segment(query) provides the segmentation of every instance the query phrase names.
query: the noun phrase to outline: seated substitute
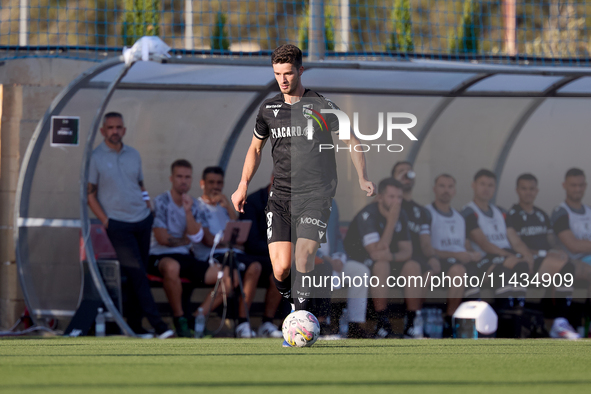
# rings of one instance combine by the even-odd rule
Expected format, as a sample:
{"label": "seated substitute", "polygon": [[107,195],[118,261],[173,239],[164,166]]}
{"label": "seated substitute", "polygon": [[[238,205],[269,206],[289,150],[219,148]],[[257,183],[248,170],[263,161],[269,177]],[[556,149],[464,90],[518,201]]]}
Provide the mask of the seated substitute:
{"label": "seated substitute", "polygon": [[581,169],[576,168],[572,168],[567,171],[564,181],[562,185],[566,193],[566,199],[554,209],[551,219],[554,232],[562,245],[563,245],[575,267],[575,279],[586,281],[588,285],[588,295],[591,295],[591,208],[582,202],[585,192],[587,186],[585,174]]}
{"label": "seated substitute", "polygon": [[[227,223],[238,218],[237,214],[226,196],[222,192],[224,184],[224,170],[220,167],[206,167],[203,172],[200,183],[203,193],[198,200],[199,221],[203,228],[204,236],[202,241],[194,245],[195,256],[200,260],[208,260],[214,241],[215,235],[225,229]],[[243,277],[243,284],[246,301],[249,309],[253,301],[261,271],[261,264],[240,250],[240,246],[235,245],[235,257],[240,273]],[[251,328],[247,319],[247,312],[240,294],[238,309],[238,323],[235,330],[236,337],[245,338],[255,337],[256,333]],[[229,249],[223,242],[217,245],[213,258],[222,264],[224,255]],[[235,272],[232,277],[235,284],[239,282]]]}
{"label": "seated substitute", "polygon": [[[483,259],[476,264],[479,276],[485,271],[487,276],[494,271],[493,286],[497,309],[502,309],[524,306],[527,288],[521,286],[522,282],[518,281],[518,287],[508,283],[515,273],[518,279],[522,273],[532,274],[534,261],[532,254],[515,232],[507,232],[504,213],[500,208],[490,203],[496,190],[496,175],[489,170],[481,169],[475,174],[472,186],[474,194],[473,200],[464,207],[461,213],[466,223],[466,233],[477,249],[481,250],[486,254]],[[504,281],[500,280],[502,274]]]}
{"label": "seated substitute", "polygon": [[[173,313],[173,321],[178,337],[191,337],[190,327],[192,320],[191,315],[186,316],[182,304],[182,288],[181,277],[189,279],[193,285],[214,285],[221,266],[217,264],[211,265],[207,262],[197,260],[192,253],[192,243],[199,243],[203,237],[203,230],[197,220],[197,200],[188,194],[192,183],[192,164],[186,160],[180,159],[172,163],[170,180],[172,189],[154,198],[155,217],[153,227],[153,236],[150,251],[150,261],[148,272],[163,278],[163,286]],[[207,313],[210,309],[211,298],[207,297],[202,306]],[[221,302],[221,292],[216,302]]]}
{"label": "seated substitute", "polygon": [[453,287],[453,281],[454,277],[463,277],[465,273],[469,277],[477,274],[475,264],[482,259],[482,253],[471,250],[470,243],[466,236],[466,225],[463,216],[457,211],[451,207],[451,202],[456,193],[456,181],[454,177],[448,174],[441,174],[435,178],[434,191],[435,198],[434,202],[426,207],[430,216],[430,239],[431,245],[441,264],[441,270],[452,279],[452,284],[449,288],[444,330],[444,336],[449,337],[452,333],[452,316],[464,297],[475,298],[479,295],[479,288],[471,288],[466,291],[465,287],[470,283],[462,283],[462,287]]}
{"label": "seated substitute", "polygon": [[[541,284],[544,273],[553,276],[558,274],[563,278],[568,272],[574,279],[574,266],[569,260],[567,255],[564,251],[555,249],[556,242],[549,217],[544,211],[534,205],[538,192],[538,180],[533,174],[522,174],[517,179],[516,186],[519,202],[511,207],[506,217],[507,233],[515,232],[527,246],[534,257],[534,273],[538,274],[538,280]],[[565,318],[568,314],[574,287],[560,286],[548,289],[546,296],[542,301],[545,317],[554,320],[550,333],[550,337],[575,339],[580,337]]]}
{"label": "seated substitute", "polygon": [[265,212],[273,179],[273,176],[269,185],[254,192],[247,197],[244,207],[244,213],[240,214],[240,220],[251,220],[252,224],[247,240],[244,246],[247,254],[254,257],[261,263],[262,269],[262,273],[259,280],[259,285],[263,285],[267,289],[265,299],[265,304],[264,313],[262,321],[263,323],[259,328],[257,333],[258,337],[263,337],[282,338],[283,334],[273,322],[277,310],[281,302],[282,298],[273,281],[273,272],[267,242],[267,226]]}
{"label": "seated substitute", "polygon": [[368,205],[357,214],[352,221],[345,238],[345,249],[350,259],[364,264],[370,268],[373,276],[379,277],[379,285],[370,287],[375,310],[378,316],[378,324],[375,334],[376,338],[394,337],[387,310],[387,298],[389,289],[387,281],[392,271],[395,275],[407,278],[404,293],[407,309],[404,336],[410,338],[415,337],[414,322],[416,312],[422,308],[422,289],[419,285],[421,280],[421,268],[419,263],[410,259],[412,254],[412,247],[408,230],[406,215],[401,210],[403,192],[401,183],[393,178],[386,178],[379,183],[377,195],[374,202]]}

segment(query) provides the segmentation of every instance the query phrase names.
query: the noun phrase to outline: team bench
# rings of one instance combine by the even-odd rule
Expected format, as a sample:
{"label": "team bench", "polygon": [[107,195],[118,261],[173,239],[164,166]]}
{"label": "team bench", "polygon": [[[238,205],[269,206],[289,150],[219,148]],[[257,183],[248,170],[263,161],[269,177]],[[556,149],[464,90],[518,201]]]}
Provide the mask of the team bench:
{"label": "team bench", "polygon": [[[91,224],[90,238],[93,246],[96,261],[118,259],[101,223],[94,219]],[[183,305],[188,310],[195,310],[198,306],[211,292],[212,286],[195,286],[186,278],[180,278],[183,285]],[[153,275],[147,274],[154,298],[157,303],[159,310],[163,316],[170,316],[171,312],[166,296],[162,288],[162,278]],[[260,287],[256,291],[255,299],[251,308],[251,316],[262,316],[264,308],[264,300],[266,288]],[[395,310],[400,309],[403,303],[403,294],[400,289],[392,288],[389,293],[391,307]],[[431,304],[441,304],[445,302],[447,289],[437,289],[425,301]],[[346,300],[346,289],[341,289],[332,293],[332,302],[343,304]],[[585,284],[577,281],[574,297],[582,299],[587,297]],[[543,297],[543,291],[531,289],[528,293],[528,299],[538,299]],[[490,292],[482,291],[483,298],[492,298]],[[346,226],[340,230],[346,232]],[[83,247],[80,254],[84,254]]]}

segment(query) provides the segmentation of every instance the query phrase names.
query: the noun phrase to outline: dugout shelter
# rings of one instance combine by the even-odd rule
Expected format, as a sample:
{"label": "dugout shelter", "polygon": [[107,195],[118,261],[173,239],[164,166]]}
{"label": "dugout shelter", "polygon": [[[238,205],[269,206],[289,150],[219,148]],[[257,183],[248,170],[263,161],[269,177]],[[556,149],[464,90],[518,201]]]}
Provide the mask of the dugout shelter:
{"label": "dugout shelter", "polygon": [[[16,198],[14,235],[19,277],[26,303],[33,319],[40,325],[44,316],[70,320],[81,302],[84,284],[80,253],[84,248],[93,280],[103,301],[125,334],[133,335],[114,305],[99,274],[92,244],[88,241],[91,215],[86,205],[86,188],[90,153],[103,139],[98,131],[104,112],[115,111],[124,114],[127,133],[123,141],[138,150],[142,157],[146,188],[153,197],[171,188],[168,180],[170,163],[179,158],[189,159],[194,167],[193,195],[200,195],[198,180],[203,167],[217,164],[226,169],[225,192],[229,196],[238,184],[246,151],[251,139],[255,118],[262,101],[278,93],[269,59],[243,58],[154,57],[149,61],[126,63],[121,55],[98,64],[73,80],[55,99],[36,128],[22,162]],[[453,174],[458,182],[454,205],[458,209],[472,198],[470,183],[475,172],[482,167],[492,169],[500,179],[496,202],[508,208],[515,200],[514,181],[521,172],[533,172],[540,180],[539,207],[549,210],[564,198],[561,184],[565,171],[573,165],[589,171],[588,151],[590,146],[587,128],[591,121],[591,68],[491,65],[417,59],[405,61],[360,61],[333,60],[304,64],[303,84],[333,100],[353,120],[356,111],[360,132],[373,135],[379,127],[379,113],[402,112],[415,114],[419,123],[411,130],[418,139],[413,142],[402,133],[394,133],[390,141],[385,133],[370,144],[383,144],[382,149],[372,146],[366,155],[370,178],[375,182],[389,175],[393,164],[400,160],[412,161],[418,174],[414,198],[424,205],[432,200],[431,188],[434,177],[443,172]],[[370,200],[359,190],[355,170],[346,150],[341,149],[336,153],[340,184],[336,196],[343,221],[348,221]],[[78,144],[51,144],[52,124],[57,116],[79,118]],[[270,151],[266,146],[262,164],[248,192],[252,192],[268,183],[271,173]],[[390,152],[383,148],[393,144],[401,146],[401,152]],[[334,137],[335,145],[345,146]]]}

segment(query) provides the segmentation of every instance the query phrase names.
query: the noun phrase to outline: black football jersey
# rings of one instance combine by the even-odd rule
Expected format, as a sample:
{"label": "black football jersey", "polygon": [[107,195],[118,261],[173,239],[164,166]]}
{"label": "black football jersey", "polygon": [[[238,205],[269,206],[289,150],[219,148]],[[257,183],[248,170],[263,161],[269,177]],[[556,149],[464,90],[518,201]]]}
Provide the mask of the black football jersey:
{"label": "black football jersey", "polygon": [[[334,149],[320,149],[321,144],[333,144],[332,132],[338,132],[338,117],[333,114],[321,114],[321,109],[339,109],[336,105],[316,92],[306,89],[300,101],[293,104],[286,103],[281,93],[274,97],[263,102],[257,115],[254,136],[262,140],[269,139],[271,144],[274,180],[269,198],[285,199],[317,197],[334,197],[337,185],[337,173]],[[312,127],[311,134],[309,128],[310,124]]]}
{"label": "black football jersey", "polygon": [[431,213],[427,209],[412,200],[410,201],[403,200],[401,208],[406,214],[410,236],[412,242],[413,252],[413,259],[424,259],[425,257],[421,246],[420,239],[420,234],[430,234]]}
{"label": "black football jersey", "polygon": [[515,204],[509,211],[506,217],[506,222],[507,228],[513,228],[530,250],[547,250],[551,249],[548,239],[548,234],[552,232],[552,226],[549,218],[547,214],[539,208],[535,207],[533,212],[529,213],[522,209],[520,205]]}
{"label": "black football jersey", "polygon": [[[359,212],[352,221],[347,232],[344,242],[346,253],[350,259],[364,263],[371,258],[365,247],[379,241],[387,223],[387,219],[379,212],[378,204],[375,202],[368,205]],[[408,229],[406,214],[401,210],[399,219],[396,225],[390,246],[390,251],[394,253],[398,252],[398,242],[411,240]]]}

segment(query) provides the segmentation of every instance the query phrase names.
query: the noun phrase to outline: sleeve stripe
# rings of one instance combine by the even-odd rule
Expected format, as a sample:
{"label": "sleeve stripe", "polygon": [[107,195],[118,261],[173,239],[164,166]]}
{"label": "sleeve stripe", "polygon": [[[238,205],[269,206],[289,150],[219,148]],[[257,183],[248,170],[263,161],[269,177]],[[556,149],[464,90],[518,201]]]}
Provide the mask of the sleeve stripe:
{"label": "sleeve stripe", "polygon": [[256,130],[256,127],[253,131],[256,138],[261,139],[259,140],[264,140],[268,138],[268,136],[263,136],[259,134]]}

